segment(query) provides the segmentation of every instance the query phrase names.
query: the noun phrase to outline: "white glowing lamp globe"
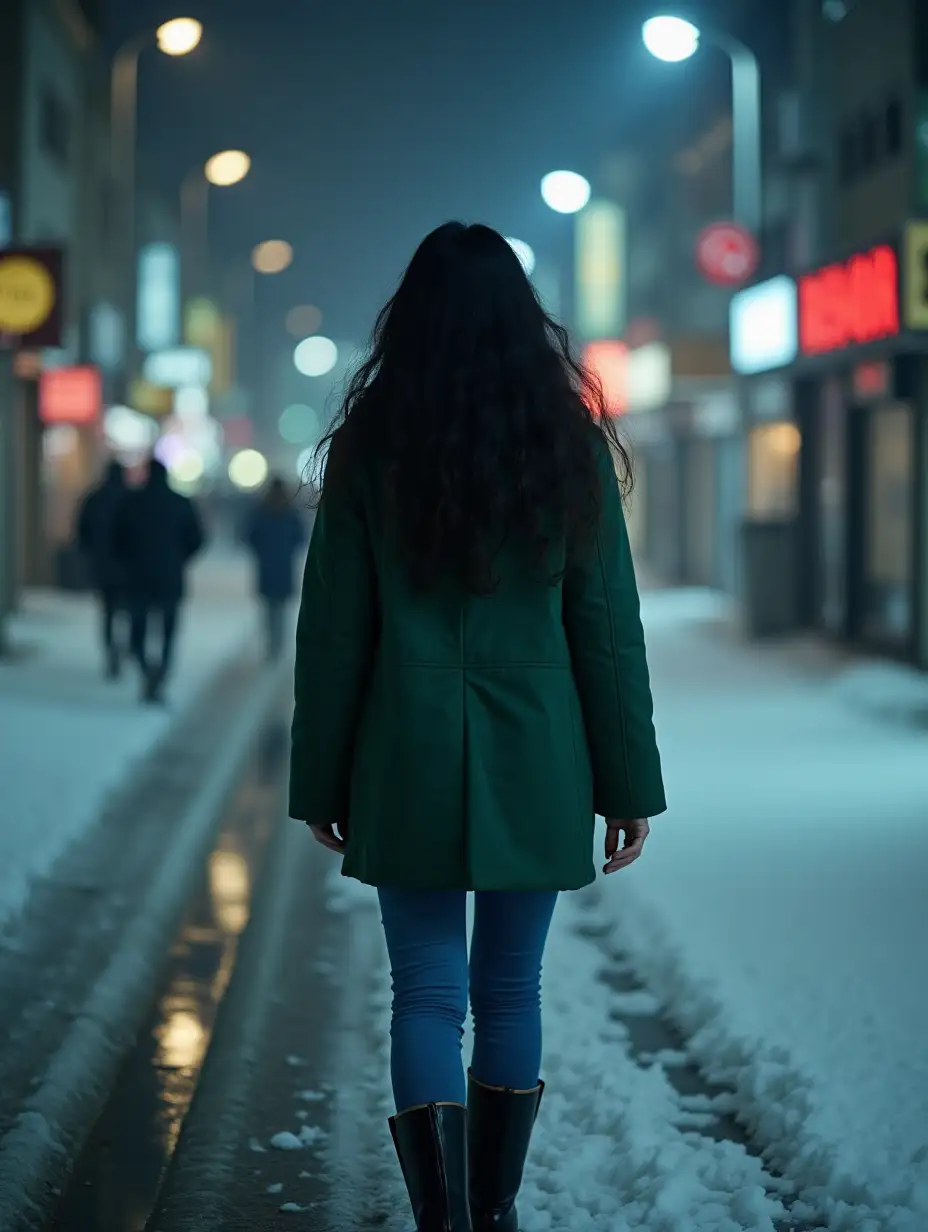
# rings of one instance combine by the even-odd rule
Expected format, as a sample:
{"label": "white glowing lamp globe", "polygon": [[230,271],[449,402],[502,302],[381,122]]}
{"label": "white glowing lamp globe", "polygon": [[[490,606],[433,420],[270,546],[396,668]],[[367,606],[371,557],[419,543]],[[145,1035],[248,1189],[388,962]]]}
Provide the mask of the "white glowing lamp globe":
{"label": "white glowing lamp globe", "polygon": [[324,376],[334,368],[338,360],[338,348],[332,340],[319,334],[305,339],[298,344],[294,352],[294,365],[301,374],[312,377]]}
{"label": "white glowing lamp globe", "polygon": [[646,49],[656,58],[669,63],[676,63],[688,59],[699,49],[700,33],[698,27],[683,18],[669,15],[660,15],[652,18],[645,22],[642,28],[642,37]]}
{"label": "white glowing lamp globe", "polygon": [[561,170],[549,173],[543,179],[541,185],[541,193],[546,204],[557,213],[572,214],[579,212],[588,204],[591,194],[591,186],[584,176],[571,171]]}
{"label": "white glowing lamp globe", "polygon": [[231,482],[234,486],[242,490],[254,490],[263,484],[268,474],[268,464],[264,455],[254,449],[246,449],[238,452],[230,459],[228,470],[228,475]]}
{"label": "white glowing lamp globe", "polygon": [[516,238],[507,237],[507,242],[519,260],[527,276],[531,276],[535,268],[536,260],[534,251],[529,244]]}

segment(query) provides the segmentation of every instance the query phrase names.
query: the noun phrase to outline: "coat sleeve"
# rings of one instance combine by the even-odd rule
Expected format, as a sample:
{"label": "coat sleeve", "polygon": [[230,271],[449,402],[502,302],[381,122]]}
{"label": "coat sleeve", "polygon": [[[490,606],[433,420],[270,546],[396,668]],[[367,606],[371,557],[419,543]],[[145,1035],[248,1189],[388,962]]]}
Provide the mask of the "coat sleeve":
{"label": "coat sleeve", "polygon": [[359,713],[374,654],[378,624],[375,568],[361,499],[348,478],[326,485],[316,517],[305,566],[296,641],[295,706],[292,728],[289,815],[312,824],[341,824],[347,820],[352,761]]}
{"label": "coat sleeve", "polygon": [[602,479],[602,509],[594,540],[569,563],[564,580],[564,621],[591,755],[595,812],[609,818],[628,819],[653,816],[666,810],[660,760],[653,722],[653,707],[636,580],[620,493],[610,451],[604,442],[597,443]]}

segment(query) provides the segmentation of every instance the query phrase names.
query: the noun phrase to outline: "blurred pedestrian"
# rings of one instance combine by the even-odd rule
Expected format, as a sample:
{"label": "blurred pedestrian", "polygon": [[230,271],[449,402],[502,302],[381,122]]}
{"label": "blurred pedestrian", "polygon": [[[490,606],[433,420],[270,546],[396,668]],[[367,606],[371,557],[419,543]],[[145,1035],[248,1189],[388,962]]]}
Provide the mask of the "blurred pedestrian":
{"label": "blurred pedestrian", "polygon": [[116,461],[111,461],[101,482],[86,495],[79,512],[77,528],[78,543],[90,567],[92,583],[98,597],[101,619],[101,633],[107,679],[117,679],[120,673],[123,648],[128,648],[127,628],[121,630],[122,637],[117,636],[117,626],[126,622],[125,572],[114,548],[114,535],[119,513],[127,491],[123,467]]}
{"label": "blurred pedestrian", "polygon": [[[540,991],[542,954],[558,893],[592,883],[595,813],[606,816],[605,873],[614,873],[638,859],[648,833],[647,817],[666,809],[639,606],[622,500],[630,468],[599,386],[572,357],[566,332],[546,316],[512,248],[490,228],[450,223],[426,237],[376,325],[371,354],[354,376],[330,435],[323,488],[306,567],[297,636],[290,807],[323,845],[343,855],[342,873],[377,887],[393,978],[391,1072],[397,1112],[390,1125],[419,1230],[518,1229],[515,1202],[542,1093]],[[460,1058],[469,991],[475,1046],[466,1080]],[[476,890],[475,922],[468,968],[465,903],[467,890]]]}
{"label": "blurred pedestrian", "polygon": [[305,530],[300,517],[293,507],[282,478],[273,477],[262,498],[252,513],[246,528],[245,538],[256,558],[256,589],[264,605],[268,658],[277,660],[282,653],[287,605],[295,594],[295,561],[297,552],[305,540]]}
{"label": "blurred pedestrian", "polygon": [[[145,486],[129,492],[121,507],[115,533],[115,546],[126,572],[126,582],[131,615],[131,649],[142,673],[144,701],[159,702],[171,664],[180,606],[184,595],[185,573],[189,563],[203,545],[204,533],[194,502],[169,488],[166,468],[158,460],[151,460]],[[155,658],[149,653],[149,639],[152,617],[157,618],[161,646]]]}

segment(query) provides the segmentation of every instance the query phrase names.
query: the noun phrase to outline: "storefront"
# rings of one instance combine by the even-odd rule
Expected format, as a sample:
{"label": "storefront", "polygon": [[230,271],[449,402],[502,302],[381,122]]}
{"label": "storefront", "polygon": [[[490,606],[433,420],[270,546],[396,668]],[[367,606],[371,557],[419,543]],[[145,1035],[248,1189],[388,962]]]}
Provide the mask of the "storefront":
{"label": "storefront", "polygon": [[636,547],[651,571],[663,583],[732,589],[735,575],[735,522],[740,478],[740,429],[728,369],[711,340],[685,340],[670,344],[652,342],[629,353],[629,414],[626,421],[635,454],[637,494],[633,501]]}
{"label": "storefront", "polygon": [[[830,636],[911,661],[926,662],[925,535],[928,440],[928,305],[913,295],[914,279],[923,276],[918,262],[928,253],[928,228],[915,223],[900,237],[801,276],[795,282],[795,331],[780,312],[776,333],[780,344],[753,364],[734,354],[737,338],[733,329],[733,364],[741,369],[779,367],[777,377],[745,374],[748,442],[748,517],[795,519],[797,622]],[[779,387],[780,408],[765,421],[757,404]],[[769,305],[752,323],[755,335],[772,321]],[[919,235],[925,240],[921,255],[913,242]]]}

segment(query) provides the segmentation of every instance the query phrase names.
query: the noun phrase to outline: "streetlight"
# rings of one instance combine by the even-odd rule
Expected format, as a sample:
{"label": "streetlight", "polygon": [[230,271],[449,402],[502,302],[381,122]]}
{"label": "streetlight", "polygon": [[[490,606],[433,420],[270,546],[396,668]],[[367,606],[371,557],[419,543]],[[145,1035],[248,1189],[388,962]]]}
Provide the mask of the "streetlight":
{"label": "streetlight", "polygon": [[251,167],[251,158],[241,150],[225,150],[214,155],[204,164],[203,171],[204,179],[214,186],[230,186],[238,183],[246,177]]}
{"label": "streetlight", "polygon": [[574,214],[583,209],[590,200],[591,186],[583,176],[569,170],[561,170],[548,173],[541,182],[541,193],[546,204],[556,212],[564,214]]}
{"label": "streetlight", "polygon": [[669,63],[678,63],[691,57],[699,48],[703,37],[727,54],[732,66],[733,186],[733,212],[735,219],[754,235],[759,233],[762,217],[760,74],[758,62],[750,48],[725,32],[697,26],[679,15],[663,14],[651,18],[641,27],[644,46],[655,57]]}
{"label": "streetlight", "polygon": [[670,15],[652,17],[642,26],[642,37],[647,50],[656,58],[669,63],[676,63],[689,59],[699,47],[700,30],[690,22],[682,18]]}
{"label": "streetlight", "polygon": [[191,18],[175,18],[162,24],[156,31],[156,40],[159,51],[171,56],[182,56],[188,54],[198,46],[202,37],[202,25],[198,20]]}
{"label": "streetlight", "polygon": [[127,40],[117,52],[112,63],[110,90],[111,106],[111,168],[114,179],[118,184],[124,215],[123,252],[124,302],[131,320],[133,299],[132,292],[135,258],[135,180],[139,61],[143,51],[151,45],[153,36],[156,47],[164,54],[177,57],[191,53],[202,39],[202,24],[194,18],[181,17],[164,22],[153,32],[148,30]]}
{"label": "streetlight", "polygon": [[190,289],[196,292],[204,291],[206,258],[209,239],[209,187],[228,187],[241,182],[251,171],[251,158],[242,150],[230,149],[218,152],[189,172],[182,182],[180,190],[181,225],[186,269],[195,271],[192,280],[195,285]]}

